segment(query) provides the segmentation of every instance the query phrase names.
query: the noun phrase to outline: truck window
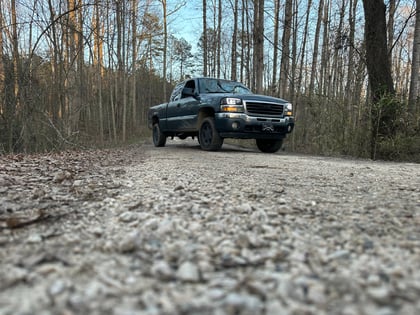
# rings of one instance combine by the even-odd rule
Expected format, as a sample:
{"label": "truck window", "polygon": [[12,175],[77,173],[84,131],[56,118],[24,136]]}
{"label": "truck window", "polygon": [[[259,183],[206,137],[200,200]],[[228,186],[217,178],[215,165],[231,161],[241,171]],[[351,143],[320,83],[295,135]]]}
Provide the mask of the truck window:
{"label": "truck window", "polygon": [[170,98],[170,102],[176,101],[177,100],[181,98],[181,94],[184,84],[178,84],[174,89],[172,94]]}
{"label": "truck window", "polygon": [[[190,80],[188,81],[187,81],[184,88],[185,88],[189,89],[191,93],[195,92],[195,82],[194,80]],[[192,95],[186,95],[182,93],[181,96],[181,98],[185,98],[190,96]]]}

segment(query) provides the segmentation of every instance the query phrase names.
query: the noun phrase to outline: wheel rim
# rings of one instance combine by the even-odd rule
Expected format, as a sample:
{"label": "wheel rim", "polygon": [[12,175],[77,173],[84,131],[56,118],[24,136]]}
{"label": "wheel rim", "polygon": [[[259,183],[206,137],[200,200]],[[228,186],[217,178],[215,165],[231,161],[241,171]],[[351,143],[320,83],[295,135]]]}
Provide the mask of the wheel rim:
{"label": "wheel rim", "polygon": [[153,138],[154,144],[157,144],[159,140],[158,127],[155,125],[153,129]]}
{"label": "wheel rim", "polygon": [[203,144],[206,147],[210,145],[212,141],[212,131],[211,127],[209,123],[204,123],[201,129],[201,135],[200,140]]}

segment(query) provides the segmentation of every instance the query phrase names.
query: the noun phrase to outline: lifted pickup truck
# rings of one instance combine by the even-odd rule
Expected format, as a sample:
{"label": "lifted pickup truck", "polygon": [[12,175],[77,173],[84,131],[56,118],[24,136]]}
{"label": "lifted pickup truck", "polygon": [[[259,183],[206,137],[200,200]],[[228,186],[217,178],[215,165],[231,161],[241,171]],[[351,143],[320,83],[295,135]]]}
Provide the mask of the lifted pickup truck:
{"label": "lifted pickup truck", "polygon": [[172,93],[169,102],[151,107],[148,114],[148,126],[153,132],[153,142],[156,147],[165,146],[167,137],[184,139],[188,137],[197,137],[202,150],[215,151],[221,148],[224,138],[255,139],[257,147],[263,152],[274,153],[281,148],[283,140],[294,128],[294,119],[292,109],[292,104],[282,99],[266,96],[253,94],[248,88],[239,82],[210,78],[193,78],[176,85]]}

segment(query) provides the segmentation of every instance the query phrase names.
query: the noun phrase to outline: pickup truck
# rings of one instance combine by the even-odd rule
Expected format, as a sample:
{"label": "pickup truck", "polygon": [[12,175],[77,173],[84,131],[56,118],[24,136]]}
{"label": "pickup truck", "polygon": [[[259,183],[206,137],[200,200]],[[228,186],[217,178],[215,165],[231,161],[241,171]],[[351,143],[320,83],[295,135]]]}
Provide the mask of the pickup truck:
{"label": "pickup truck", "polygon": [[148,113],[148,126],[152,131],[153,144],[157,147],[165,146],[167,137],[185,139],[189,137],[197,137],[202,150],[215,151],[221,148],[225,138],[249,139],[256,139],[256,145],[260,151],[268,153],[275,153],[281,148],[283,140],[294,128],[294,120],[292,108],[292,104],[283,99],[254,94],[245,85],[234,81],[203,77],[190,79],[176,85],[171,95],[169,102],[151,107]]}

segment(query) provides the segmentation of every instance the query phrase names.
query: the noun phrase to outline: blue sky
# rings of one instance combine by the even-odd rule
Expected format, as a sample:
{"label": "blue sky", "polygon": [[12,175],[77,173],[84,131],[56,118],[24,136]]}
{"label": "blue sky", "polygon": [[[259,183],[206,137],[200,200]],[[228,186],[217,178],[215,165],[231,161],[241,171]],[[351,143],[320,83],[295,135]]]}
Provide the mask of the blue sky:
{"label": "blue sky", "polygon": [[[169,28],[169,32],[173,34],[176,38],[183,38],[187,40],[192,46],[193,53],[197,48],[197,43],[201,34],[202,30],[202,6],[201,1],[186,1],[186,4],[178,11],[168,18]],[[182,1],[177,1],[171,4],[170,5],[168,0],[168,13],[174,8],[177,3],[182,3]]]}

